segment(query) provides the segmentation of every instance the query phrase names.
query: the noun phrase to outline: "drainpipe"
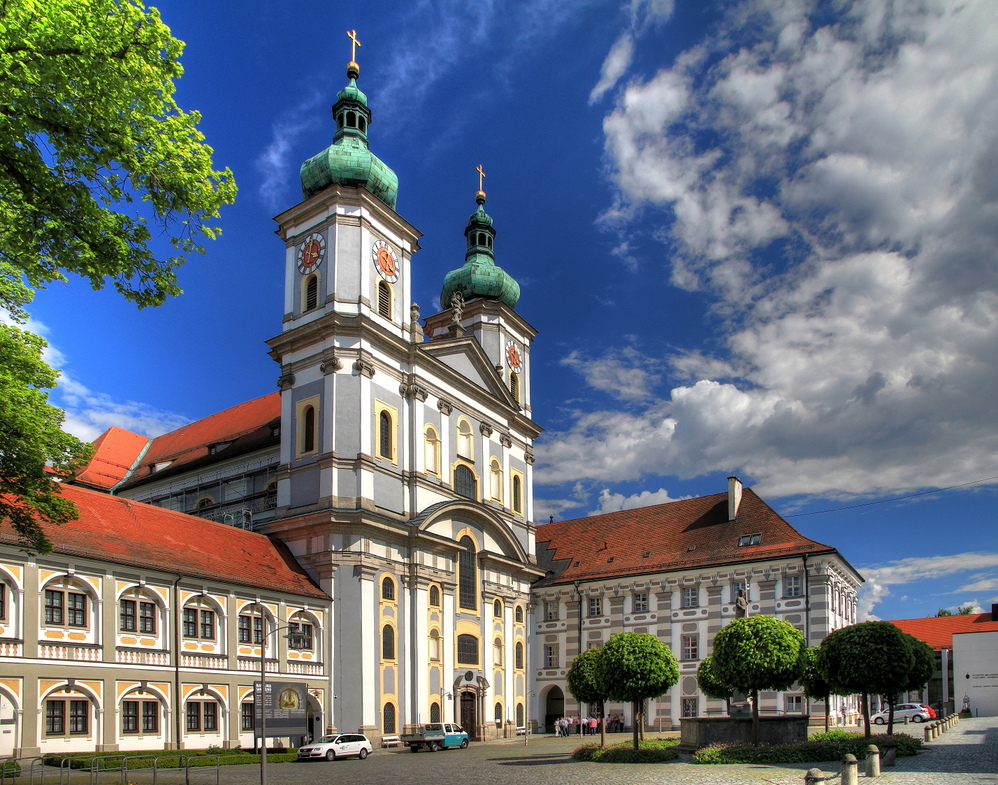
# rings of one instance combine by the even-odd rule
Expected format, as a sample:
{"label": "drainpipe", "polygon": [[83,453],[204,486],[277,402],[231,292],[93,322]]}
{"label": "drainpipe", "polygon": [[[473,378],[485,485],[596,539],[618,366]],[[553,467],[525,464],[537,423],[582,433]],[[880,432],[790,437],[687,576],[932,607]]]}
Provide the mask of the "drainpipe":
{"label": "drainpipe", "polygon": [[802,558],[804,577],[805,613],[805,630],[806,644],[809,648],[811,644],[811,617],[810,615],[811,609],[809,583],[809,575],[807,567],[808,554],[804,553]]}
{"label": "drainpipe", "polygon": [[581,590],[580,588],[581,582],[577,580],[573,582],[573,584],[578,597],[578,640],[577,653],[581,655],[582,649],[583,627],[583,600]]}
{"label": "drainpipe", "polygon": [[174,650],[174,681],[175,749],[181,749],[181,730],[182,726],[180,684],[181,639],[180,634],[180,619],[182,611],[179,601],[179,583],[183,577],[178,574],[173,586],[173,596],[174,612],[173,616]]}

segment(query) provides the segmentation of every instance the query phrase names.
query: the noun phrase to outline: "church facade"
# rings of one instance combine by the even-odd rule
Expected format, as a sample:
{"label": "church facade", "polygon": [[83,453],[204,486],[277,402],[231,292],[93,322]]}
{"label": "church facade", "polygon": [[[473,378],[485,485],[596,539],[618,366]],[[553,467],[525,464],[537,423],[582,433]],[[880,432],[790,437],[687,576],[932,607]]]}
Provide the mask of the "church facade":
{"label": "church facade", "polygon": [[[519,285],[495,263],[495,229],[480,189],[466,227],[466,263],[445,276],[439,312],[422,318],[412,299],[412,259],[421,234],[395,211],[398,177],[367,147],[371,113],[352,60],[332,111],[337,128],[331,145],[301,165],[303,200],[275,218],[284,248],[284,312],[281,331],[267,343],[279,370],[278,390],[152,439],[114,427],[97,439],[95,457],[67,491],[81,507],[80,520],[52,534],[54,553],[28,559],[0,532],[0,648],[6,675],[0,681],[0,755],[60,750],[253,745],[252,685],[261,666],[273,679],[306,684],[310,735],[333,730],[363,731],[376,741],[430,721],[457,721],[477,740],[507,736],[579,708],[566,695],[565,674],[575,651],[600,643],[615,630],[653,631],[685,651],[681,692],[659,703],[656,719],[672,728],[688,712],[706,710],[689,675],[731,609],[730,586],[754,586],[755,612],[776,611],[807,628],[813,643],[854,615],[858,576],[833,549],[802,537],[753,495],[714,528],[702,528],[695,560],[676,552],[683,533],[648,521],[676,519],[672,504],[637,518],[613,514],[535,527],[533,520],[533,441],[541,431],[531,418],[531,326],[516,310]],[[832,583],[850,605],[831,615]],[[722,493],[697,514],[728,503]],[[697,587],[698,605],[686,605],[690,586]],[[764,507],[767,529],[753,530]],[[686,645],[695,625],[699,646]],[[728,548],[733,535],[750,540]]]}

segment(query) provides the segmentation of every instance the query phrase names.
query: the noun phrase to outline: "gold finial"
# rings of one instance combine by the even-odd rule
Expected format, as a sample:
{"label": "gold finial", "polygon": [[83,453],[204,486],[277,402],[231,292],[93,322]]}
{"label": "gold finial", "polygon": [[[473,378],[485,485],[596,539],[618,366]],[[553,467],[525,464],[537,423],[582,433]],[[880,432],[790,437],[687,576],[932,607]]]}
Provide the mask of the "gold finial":
{"label": "gold finial", "polygon": [[483,189],[483,178],[486,176],[483,170],[482,165],[479,165],[475,168],[479,175],[479,189],[476,195],[476,201],[482,200],[478,203],[484,202],[485,197],[485,193]]}
{"label": "gold finial", "polygon": [[359,41],[356,36],[356,30],[351,30],[346,32],[346,35],[350,38],[352,43],[351,50],[351,61],[356,61],[356,47],[363,45]]}

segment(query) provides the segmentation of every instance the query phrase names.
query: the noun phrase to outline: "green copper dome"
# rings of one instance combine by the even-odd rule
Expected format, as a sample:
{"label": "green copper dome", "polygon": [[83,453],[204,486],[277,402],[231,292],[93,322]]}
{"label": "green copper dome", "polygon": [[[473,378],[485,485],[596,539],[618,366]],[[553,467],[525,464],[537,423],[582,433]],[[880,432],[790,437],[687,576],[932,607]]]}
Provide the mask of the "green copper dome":
{"label": "green copper dome", "polygon": [[449,308],[453,294],[459,291],[466,302],[473,299],[482,298],[500,301],[514,309],[520,295],[519,285],[512,277],[495,264],[493,246],[495,234],[492,218],[484,211],[485,193],[480,190],[476,195],[478,209],[471,215],[465,232],[468,242],[465,265],[446,274],[441,294],[441,308]]}
{"label": "green copper dome", "polygon": [[394,171],[368,149],[367,130],[372,118],[366,96],[357,86],[356,81],[359,76],[359,66],[351,60],[347,68],[348,84],[337,95],[337,103],[331,108],[337,128],[331,145],[303,163],[300,170],[303,198],[307,198],[334,184],[364,188],[391,208],[395,210],[398,188],[398,178]]}

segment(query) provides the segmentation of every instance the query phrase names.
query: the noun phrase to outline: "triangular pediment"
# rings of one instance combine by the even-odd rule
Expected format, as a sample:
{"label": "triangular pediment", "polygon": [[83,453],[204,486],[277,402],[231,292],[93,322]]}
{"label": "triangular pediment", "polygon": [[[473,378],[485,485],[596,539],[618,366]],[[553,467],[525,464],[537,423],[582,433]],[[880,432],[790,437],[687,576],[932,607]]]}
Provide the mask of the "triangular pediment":
{"label": "triangular pediment", "polygon": [[497,372],[477,340],[469,335],[461,337],[438,339],[419,345],[419,349],[450,368],[463,379],[483,389],[513,408],[520,408],[503,384]]}

